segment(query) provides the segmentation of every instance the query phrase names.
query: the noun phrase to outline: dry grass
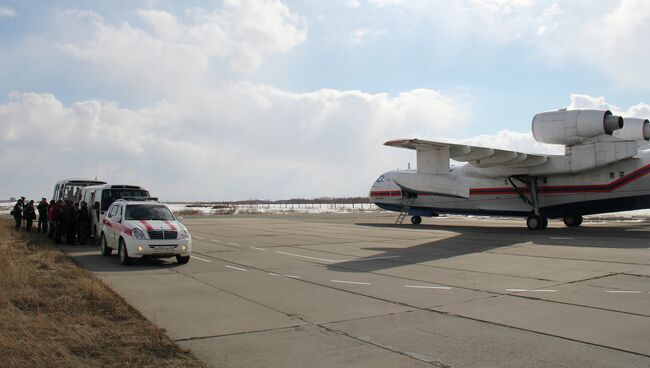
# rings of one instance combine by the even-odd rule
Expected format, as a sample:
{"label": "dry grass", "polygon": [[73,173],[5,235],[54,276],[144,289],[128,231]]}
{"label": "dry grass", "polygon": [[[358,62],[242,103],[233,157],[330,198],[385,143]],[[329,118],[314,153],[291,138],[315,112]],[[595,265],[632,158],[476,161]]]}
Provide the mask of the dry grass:
{"label": "dry grass", "polygon": [[0,320],[0,367],[206,367],[189,352],[184,351],[165,335],[164,331],[156,327],[88,271],[78,266],[66,255],[40,235],[15,232],[8,220],[0,219]]}

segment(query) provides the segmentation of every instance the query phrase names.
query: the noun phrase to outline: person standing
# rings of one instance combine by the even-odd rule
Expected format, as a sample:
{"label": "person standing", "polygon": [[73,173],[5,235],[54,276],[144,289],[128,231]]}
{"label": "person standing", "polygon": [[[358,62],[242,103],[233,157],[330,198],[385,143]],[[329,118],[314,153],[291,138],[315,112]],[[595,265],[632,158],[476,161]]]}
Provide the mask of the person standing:
{"label": "person standing", "polygon": [[55,216],[54,212],[56,211],[56,202],[53,200],[51,200],[47,211],[47,218],[49,225],[48,238],[53,239],[54,237],[56,225]]}
{"label": "person standing", "polygon": [[64,233],[65,229],[65,220],[63,214],[63,202],[64,201],[60,200],[56,202],[55,208],[53,212],[53,219],[55,224],[55,229],[54,240],[55,244],[62,244],[62,237]]}
{"label": "person standing", "polygon": [[23,217],[25,221],[25,228],[26,232],[30,232],[32,227],[33,222],[36,217],[36,215],[34,207],[34,201],[32,200],[26,204],[23,209]]}
{"label": "person standing", "polygon": [[25,197],[21,197],[16,203],[11,213],[13,215],[15,222],[15,229],[19,229],[22,223],[23,206],[24,198]]}
{"label": "person standing", "polygon": [[44,233],[44,234],[48,232],[48,223],[47,212],[48,206],[47,199],[43,197],[39,203],[37,207],[38,213],[38,221],[37,225],[38,231]]}
{"label": "person standing", "polygon": [[87,207],[87,203],[84,201],[80,201],[81,206],[77,213],[77,221],[79,232],[79,245],[85,245],[89,230],[90,214]]}
{"label": "person standing", "polygon": [[74,207],[72,201],[68,199],[65,202],[63,209],[63,215],[65,231],[65,237],[66,245],[74,245],[75,243],[76,225],[75,227],[76,217]]}

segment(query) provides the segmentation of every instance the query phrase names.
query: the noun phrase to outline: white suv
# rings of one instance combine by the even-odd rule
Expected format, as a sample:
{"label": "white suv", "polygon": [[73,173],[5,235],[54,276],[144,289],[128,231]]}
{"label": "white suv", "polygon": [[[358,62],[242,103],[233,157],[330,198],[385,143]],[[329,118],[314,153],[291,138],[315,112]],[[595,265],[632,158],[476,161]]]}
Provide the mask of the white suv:
{"label": "white suv", "polygon": [[146,200],[125,200],[121,199],[114,202],[108,209],[101,227],[100,238],[101,254],[109,257],[114,249],[117,249],[122,265],[130,264],[133,258],[151,257],[162,258],[176,257],[178,263],[183,264],[189,262],[191,251],[191,237],[187,229],[172,212],[167,206],[156,201]]}

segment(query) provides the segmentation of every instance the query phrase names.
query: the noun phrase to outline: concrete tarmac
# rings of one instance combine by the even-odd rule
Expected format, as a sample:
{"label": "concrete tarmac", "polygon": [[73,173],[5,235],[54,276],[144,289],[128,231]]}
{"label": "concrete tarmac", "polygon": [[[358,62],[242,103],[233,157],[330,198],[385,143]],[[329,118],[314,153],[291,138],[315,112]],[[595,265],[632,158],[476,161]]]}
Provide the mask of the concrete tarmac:
{"label": "concrete tarmac", "polygon": [[68,252],[155,323],[167,330],[171,337],[214,367],[641,367],[650,367],[650,223],[588,223],[573,230],[553,221],[546,231],[528,231],[523,220],[470,219],[457,217],[425,219],[421,225],[394,225],[394,214],[353,214],[345,215],[285,215],[198,217],[185,219],[193,238],[194,255],[187,265],[177,265],[174,260],[147,260],[131,266],[121,266],[117,257],[103,258],[95,247],[65,247]]}

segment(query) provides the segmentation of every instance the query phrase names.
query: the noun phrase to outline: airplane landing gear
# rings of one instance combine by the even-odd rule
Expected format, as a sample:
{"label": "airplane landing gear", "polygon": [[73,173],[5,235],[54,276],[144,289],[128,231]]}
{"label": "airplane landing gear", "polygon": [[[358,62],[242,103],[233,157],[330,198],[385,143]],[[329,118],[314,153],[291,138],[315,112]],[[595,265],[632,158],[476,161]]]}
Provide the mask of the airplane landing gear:
{"label": "airplane landing gear", "polygon": [[577,227],[581,225],[583,220],[582,216],[578,215],[573,215],[575,216],[565,216],[563,219],[564,224],[568,227]]}
{"label": "airplane landing gear", "polygon": [[420,224],[422,220],[421,216],[412,216],[411,219],[411,223],[415,225],[416,225]]}
{"label": "airplane landing gear", "polygon": [[[507,179],[521,199],[521,200],[532,208],[532,214],[527,218],[526,223],[529,230],[541,230],[546,229],[548,225],[548,218],[542,214],[539,209],[538,186],[536,177],[508,177]],[[530,200],[525,194],[525,192],[514,183],[513,178],[525,183],[529,189],[530,195]]]}
{"label": "airplane landing gear", "polygon": [[547,228],[548,224],[548,219],[544,216],[534,215],[532,215],[527,218],[526,222],[528,229],[533,230],[542,230]]}

